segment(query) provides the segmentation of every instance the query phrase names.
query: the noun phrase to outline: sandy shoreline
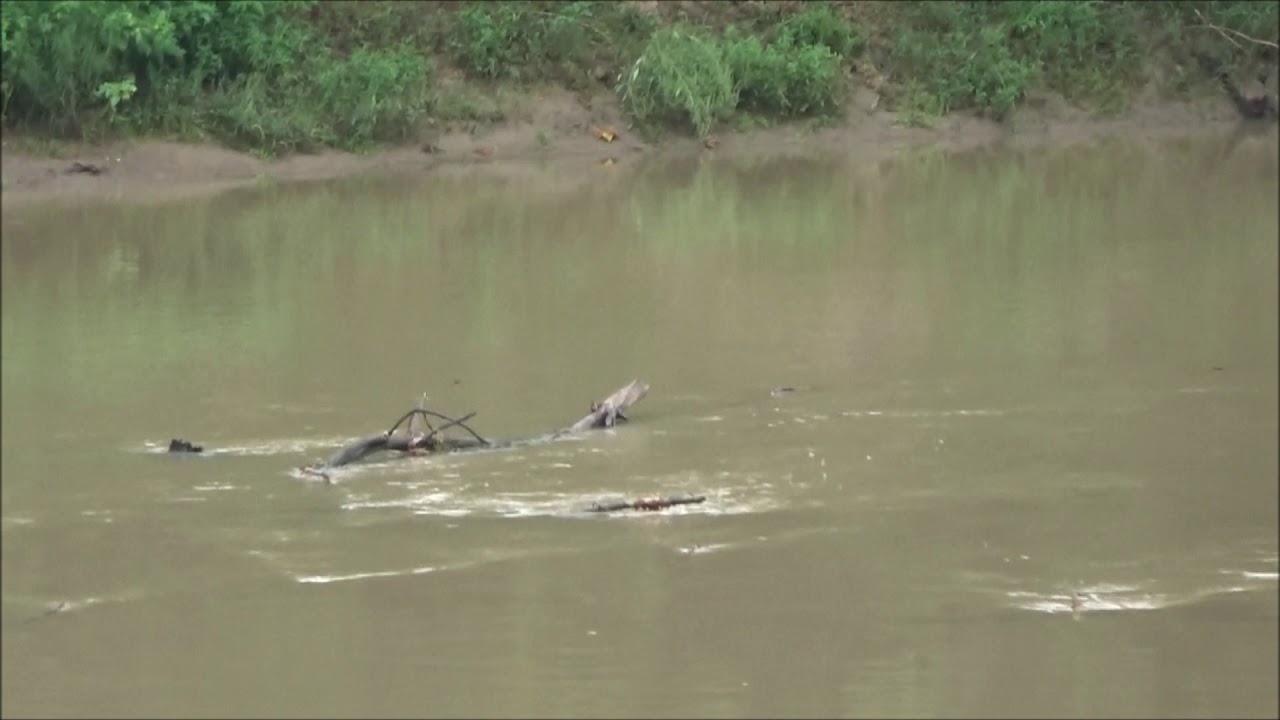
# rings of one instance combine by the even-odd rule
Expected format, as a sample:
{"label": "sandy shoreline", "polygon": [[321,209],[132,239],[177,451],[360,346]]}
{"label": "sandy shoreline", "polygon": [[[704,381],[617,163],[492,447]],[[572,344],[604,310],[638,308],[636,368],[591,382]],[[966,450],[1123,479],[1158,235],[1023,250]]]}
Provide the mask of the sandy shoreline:
{"label": "sandy shoreline", "polygon": [[[24,151],[22,140],[9,132],[4,138],[0,162],[5,208],[52,201],[162,202],[262,183],[326,180],[364,175],[447,173],[517,177],[549,166],[559,174],[586,176],[604,166],[613,171],[653,158],[699,155],[732,158],[851,155],[877,160],[909,148],[936,147],[945,150],[1071,144],[1118,136],[1139,141],[1229,131],[1241,123],[1229,102],[1139,104],[1117,119],[1095,119],[1054,97],[1034,98],[1011,125],[1003,125],[976,117],[949,116],[930,129],[904,127],[893,112],[863,112],[854,98],[842,123],[815,130],[792,126],[746,132],[716,134],[710,142],[674,137],[652,146],[628,131],[617,109],[604,102],[592,110],[565,96],[542,97],[525,119],[468,133],[458,132],[438,136],[427,153],[421,144],[360,155],[333,151],[271,160],[209,144],[187,144],[156,140],[117,141],[99,145],[66,144],[59,158],[44,157]],[[69,171],[75,161],[103,168],[99,175]],[[595,130],[604,127],[618,130],[615,141],[603,142]]]}

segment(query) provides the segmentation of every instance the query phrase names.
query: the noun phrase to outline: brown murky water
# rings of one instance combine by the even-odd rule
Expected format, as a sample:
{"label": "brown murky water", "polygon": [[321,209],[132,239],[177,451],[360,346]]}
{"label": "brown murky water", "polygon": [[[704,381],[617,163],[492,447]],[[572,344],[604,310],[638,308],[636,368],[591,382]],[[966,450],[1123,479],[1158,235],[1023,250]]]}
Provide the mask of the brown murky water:
{"label": "brown murky water", "polygon": [[[599,170],[599,177],[389,179],[261,189],[161,207],[57,207],[5,213],[3,233],[3,709],[4,715],[618,716],[1273,716],[1277,713],[1277,169],[1275,140],[1246,140],[1224,161],[1224,138],[1148,146],[1115,142],[1066,150],[913,155],[875,165],[833,160],[735,166],[725,161]],[[495,438],[535,434],[580,417],[590,401],[636,377],[653,384],[627,426],[575,440],[487,454],[384,459],[343,474],[332,488],[292,472],[354,437],[382,430],[425,391],[433,409],[479,413],[473,424]],[[699,492],[708,502],[661,513],[601,517],[576,512],[594,499]],[[209,456],[177,459],[155,451],[175,435],[206,444]]]}

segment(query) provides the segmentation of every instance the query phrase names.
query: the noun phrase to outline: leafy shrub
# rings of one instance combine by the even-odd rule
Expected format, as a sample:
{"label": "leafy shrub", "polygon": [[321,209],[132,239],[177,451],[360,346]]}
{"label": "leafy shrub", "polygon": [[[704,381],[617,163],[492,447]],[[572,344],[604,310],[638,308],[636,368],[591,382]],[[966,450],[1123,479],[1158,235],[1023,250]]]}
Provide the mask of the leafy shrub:
{"label": "leafy shrub", "polygon": [[3,119],[46,122],[59,131],[76,131],[109,101],[97,94],[105,83],[123,82],[129,77],[132,61],[151,52],[161,56],[175,52],[172,25],[162,22],[139,22],[129,4],[82,4],[67,2],[9,2],[0,16],[0,48],[3,66]]}
{"label": "leafy shrub", "polygon": [[464,69],[484,79],[530,80],[573,67],[588,44],[585,22],[592,16],[594,4],[586,2],[565,3],[553,12],[540,9],[532,3],[493,2],[472,4],[458,12],[454,29],[447,43],[450,54]]}
{"label": "leafy shrub", "polygon": [[957,3],[923,3],[917,8],[912,26],[900,34],[891,51],[891,57],[897,72],[912,81],[906,110],[917,115],[940,115],[956,110],[975,108],[996,118],[1008,115],[1037,76],[1036,65],[1012,55],[1004,23],[994,21],[979,8]]}
{"label": "leafy shrub", "polygon": [[856,29],[846,20],[837,14],[827,5],[814,3],[804,10],[783,22],[778,31],[778,40],[796,47],[821,46],[829,50],[832,54],[841,59],[852,57],[862,50],[863,41]]}
{"label": "leafy shrub", "polygon": [[314,149],[326,146],[357,150],[379,141],[404,139],[429,107],[428,82],[432,69],[422,57],[404,46],[387,50],[360,49],[343,61],[323,53],[310,58],[304,66],[309,70],[296,76],[272,76],[268,73],[250,73],[217,95],[214,101],[215,133],[234,143],[256,147],[272,153]]}
{"label": "leafy shrub", "polygon": [[920,111],[926,105],[944,112],[973,107],[997,118],[1009,115],[1030,85],[1039,81],[1073,99],[1091,101],[1114,107],[1122,102],[1123,91],[1143,70],[1139,55],[1142,4],[1117,2],[1102,3],[1058,0],[1021,0],[998,3],[911,3],[904,16],[906,28],[890,52],[899,74],[914,81],[907,110]]}
{"label": "leafy shrub", "polygon": [[724,58],[721,46],[711,38],[685,27],[678,26],[658,31],[648,43],[643,53],[623,76],[619,84],[621,103],[634,119],[640,123],[665,122],[687,122],[698,136],[706,136],[714,122],[728,116],[736,107],[737,97],[731,72]]}
{"label": "leafy shrub", "polygon": [[235,2],[230,3],[138,0],[114,3],[62,2],[7,3],[2,22],[4,121],[42,125],[58,133],[83,133],[108,123],[122,123],[152,129],[188,127],[269,150],[306,148],[327,145],[356,148],[377,140],[402,137],[427,107],[430,67],[420,54],[403,45],[380,49],[361,48],[341,59],[302,20],[314,3]]}
{"label": "leafy shrub", "polygon": [[958,28],[939,38],[916,32],[903,32],[895,49],[897,57],[907,65],[909,77],[915,79],[916,87],[932,96],[930,104],[940,115],[955,110],[975,108],[996,118],[1004,118],[1016,105],[1038,74],[1035,66],[1011,56],[1003,27],[994,26],[978,28]]}
{"label": "leafy shrub", "polygon": [[823,44],[795,45],[787,34],[765,47],[756,36],[741,38],[731,31],[725,39],[724,53],[735,83],[740,107],[750,111],[786,117],[830,111],[836,108],[843,96],[842,77],[839,57]]}
{"label": "leafy shrub", "polygon": [[1090,97],[1105,94],[1109,88],[1098,80],[1110,80],[1113,85],[1134,75],[1140,66],[1135,57],[1137,36],[1136,5],[1114,4],[1104,7],[1094,2],[1041,1],[1032,2],[1009,2],[1004,9],[1007,13],[1011,51],[1038,68],[1049,86],[1070,96]]}
{"label": "leafy shrub", "polygon": [[332,126],[339,143],[359,145],[381,140],[397,140],[407,136],[415,122],[427,109],[426,87],[430,70],[424,59],[406,46],[382,50],[359,49],[347,59],[322,66],[315,79],[316,105],[324,115],[333,119]]}

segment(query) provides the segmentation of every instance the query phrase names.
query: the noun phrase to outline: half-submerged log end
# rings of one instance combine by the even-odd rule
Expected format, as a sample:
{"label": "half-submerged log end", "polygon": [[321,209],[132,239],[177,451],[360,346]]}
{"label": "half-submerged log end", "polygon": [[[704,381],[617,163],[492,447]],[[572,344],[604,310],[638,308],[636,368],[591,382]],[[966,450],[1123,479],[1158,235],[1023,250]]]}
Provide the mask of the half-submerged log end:
{"label": "half-submerged log end", "polygon": [[625,411],[645,397],[650,389],[649,385],[638,380],[634,380],[627,385],[617,390],[600,402],[591,403],[589,414],[561,432],[580,432],[590,429],[612,427],[618,419],[626,420]]}
{"label": "half-submerged log end", "polygon": [[168,448],[168,452],[173,453],[199,453],[203,452],[203,447],[199,446],[180,438],[172,438]]}

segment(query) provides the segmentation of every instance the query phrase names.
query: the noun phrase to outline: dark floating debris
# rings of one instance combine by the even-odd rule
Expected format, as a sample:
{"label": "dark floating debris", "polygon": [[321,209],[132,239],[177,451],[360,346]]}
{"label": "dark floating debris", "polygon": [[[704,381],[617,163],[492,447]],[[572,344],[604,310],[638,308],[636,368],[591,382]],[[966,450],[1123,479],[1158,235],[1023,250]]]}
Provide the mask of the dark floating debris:
{"label": "dark floating debris", "polygon": [[71,609],[72,605],[69,601],[62,601],[49,605],[44,612],[39,615],[29,617],[19,624],[26,624],[47,618],[54,615],[63,613]]}
{"label": "dark floating debris", "polygon": [[65,172],[71,174],[81,173],[96,176],[106,172],[103,166],[78,161],[74,161]]}
{"label": "dark floating debris", "polygon": [[677,505],[700,504],[706,500],[706,496],[679,496],[664,498],[644,498],[632,501],[620,501],[612,503],[592,503],[586,511],[601,513],[623,511],[621,510],[655,511],[662,510]]}
{"label": "dark floating debris", "polygon": [[173,438],[169,445],[168,452],[173,453],[199,453],[203,452],[203,447],[199,446],[180,438]]}

